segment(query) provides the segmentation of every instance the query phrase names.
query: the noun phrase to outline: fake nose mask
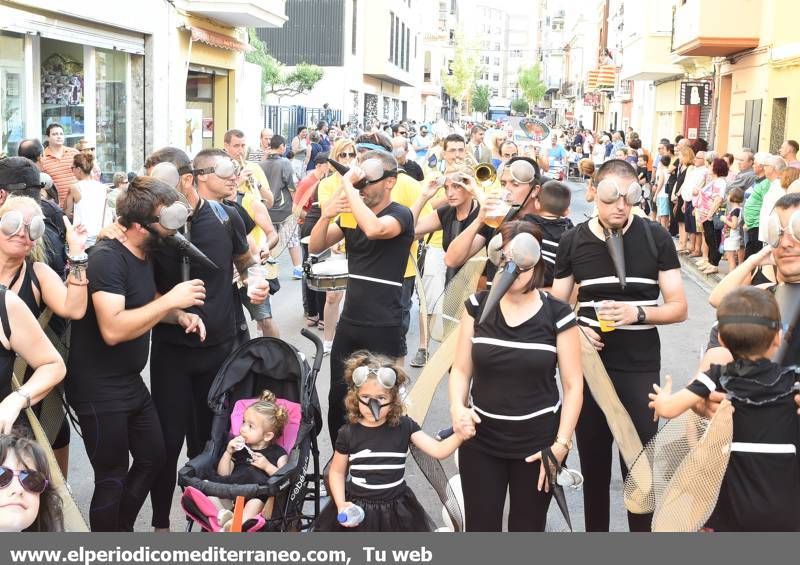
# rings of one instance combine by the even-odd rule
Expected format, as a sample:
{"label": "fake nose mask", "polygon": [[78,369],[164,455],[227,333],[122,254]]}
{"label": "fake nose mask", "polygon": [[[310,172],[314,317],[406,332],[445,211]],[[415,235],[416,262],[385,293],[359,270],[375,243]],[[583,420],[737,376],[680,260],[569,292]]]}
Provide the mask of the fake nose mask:
{"label": "fake nose mask", "polygon": [[392,402],[381,404],[378,400],[373,398],[366,402],[359,398],[359,402],[364,405],[369,407],[375,421],[378,421],[380,418],[380,412],[383,407],[389,406]]}
{"label": "fake nose mask", "polygon": [[502,250],[502,235],[498,234],[490,241],[488,257],[493,263],[502,265],[504,258],[505,263],[494,282],[484,307],[479,323],[483,323],[493,311],[521,273],[532,269],[539,261],[541,254],[540,244],[532,234],[526,233],[519,233],[511,240],[507,256]]}

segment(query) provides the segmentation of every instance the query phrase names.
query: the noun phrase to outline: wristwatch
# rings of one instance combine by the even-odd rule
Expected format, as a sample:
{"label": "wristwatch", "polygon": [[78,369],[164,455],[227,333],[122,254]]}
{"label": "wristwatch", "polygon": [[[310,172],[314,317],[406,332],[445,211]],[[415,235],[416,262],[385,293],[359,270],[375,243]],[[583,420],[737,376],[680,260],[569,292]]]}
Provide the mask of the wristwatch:
{"label": "wristwatch", "polygon": [[646,313],[643,307],[641,306],[637,306],[637,324],[641,324],[645,322],[646,320]]}

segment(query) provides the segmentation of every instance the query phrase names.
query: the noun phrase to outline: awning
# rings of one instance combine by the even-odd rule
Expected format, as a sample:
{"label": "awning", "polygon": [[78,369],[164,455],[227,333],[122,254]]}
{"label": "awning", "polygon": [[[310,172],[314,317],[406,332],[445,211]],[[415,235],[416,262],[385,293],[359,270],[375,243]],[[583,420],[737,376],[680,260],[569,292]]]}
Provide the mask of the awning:
{"label": "awning", "polygon": [[191,37],[192,41],[201,42],[211,46],[239,52],[249,52],[253,50],[253,47],[234,38],[218,32],[195,26],[185,26],[191,33]]}

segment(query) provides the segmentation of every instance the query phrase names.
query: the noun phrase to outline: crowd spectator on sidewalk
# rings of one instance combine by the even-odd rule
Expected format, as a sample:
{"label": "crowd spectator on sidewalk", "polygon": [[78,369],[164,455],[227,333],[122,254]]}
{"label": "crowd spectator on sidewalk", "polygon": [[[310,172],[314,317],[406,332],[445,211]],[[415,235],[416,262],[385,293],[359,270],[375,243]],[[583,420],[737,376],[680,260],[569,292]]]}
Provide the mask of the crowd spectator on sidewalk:
{"label": "crowd spectator on sidewalk", "polygon": [[745,259],[758,252],[764,246],[759,237],[761,213],[764,197],[771,185],[771,179],[767,178],[766,163],[771,155],[764,152],[759,152],[754,155],[754,171],[756,175],[756,181],[746,195],[744,207],[744,225],[746,242],[745,249]]}
{"label": "crowd spectator on sidewalk", "polygon": [[68,216],[74,215],[76,225],[80,222],[88,231],[87,249],[95,244],[98,234],[102,228],[114,221],[114,211],[109,209],[108,202],[108,187],[92,177],[92,173],[94,165],[94,154],[81,153],[74,156],[73,173],[78,180],[73,187],[67,199],[67,207],[66,212]]}
{"label": "crowd spectator on sidewalk", "polygon": [[697,262],[703,273],[707,275],[719,272],[718,268],[721,257],[719,250],[721,239],[721,227],[718,222],[714,221],[716,215],[724,211],[723,203],[726,190],[726,179],[728,172],[728,166],[726,160],[716,157],[711,164],[711,181],[702,188],[697,198],[697,221],[702,224],[704,240],[707,246],[707,259],[703,258]]}
{"label": "crowd spectator on sidewalk", "polygon": [[756,174],[753,168],[754,164],[754,153],[748,149],[744,149],[736,158],[735,161],[738,162],[738,172],[728,185],[728,190],[735,188],[739,188],[746,192],[754,183],[756,178]]}
{"label": "crowd spectator on sidewalk", "polygon": [[270,141],[273,135],[273,130],[270,128],[265,128],[260,131],[259,145],[258,147],[249,149],[248,160],[249,161],[258,163],[264,160],[269,150]]}
{"label": "crowd spectator on sidewalk", "polygon": [[784,141],[779,150],[779,154],[785,161],[788,167],[800,168],[800,161],[797,160],[797,154],[800,149],[800,146],[797,141],[789,139]]}
{"label": "crowd spectator on sidewalk", "polygon": [[784,170],[787,166],[786,161],[781,157],[772,155],[766,160],[765,169],[766,176],[770,181],[769,187],[763,197],[763,202],[760,210],[759,233],[759,240],[764,243],[768,242],[767,225],[767,221],[776,201],[786,193],[786,189],[781,184],[781,176]]}
{"label": "crowd spectator on sidewalk", "polygon": [[413,138],[411,143],[416,155],[417,162],[424,160],[432,143],[432,137],[428,135],[428,127],[425,125],[421,125],[417,135]]}
{"label": "crowd spectator on sidewalk", "polygon": [[44,151],[40,165],[41,170],[51,176],[58,192],[59,200],[59,206],[63,209],[66,204],[67,197],[72,187],[77,181],[73,173],[73,158],[79,151],[64,145],[64,131],[62,125],[58,123],[52,123],[47,126],[46,133],[48,140],[48,145]]}
{"label": "crowd spectator on sidewalk", "polygon": [[297,129],[297,135],[291,140],[291,148],[292,154],[291,163],[294,174],[294,182],[297,182],[304,177],[307,164],[310,159],[310,148],[308,127],[300,126]]}
{"label": "crowd spectator on sidewalk", "polygon": [[466,146],[467,155],[475,160],[475,163],[490,163],[492,159],[492,153],[488,146],[484,143],[485,127],[478,125],[472,127],[470,134],[470,139]]}
{"label": "crowd spectator on sidewalk", "polygon": [[76,145],[76,149],[82,154],[93,158],[94,165],[90,174],[90,179],[97,181],[101,180],[102,173],[96,159],[96,145],[85,139],[81,139]]}

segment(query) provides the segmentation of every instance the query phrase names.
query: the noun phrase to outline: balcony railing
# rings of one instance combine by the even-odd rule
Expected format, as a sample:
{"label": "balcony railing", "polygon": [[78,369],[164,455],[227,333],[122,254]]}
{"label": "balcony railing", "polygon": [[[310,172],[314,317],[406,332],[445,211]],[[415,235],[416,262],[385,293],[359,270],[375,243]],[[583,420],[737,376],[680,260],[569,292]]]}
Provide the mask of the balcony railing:
{"label": "balcony railing", "polygon": [[760,41],[759,33],[763,8],[759,0],[686,0],[674,9],[671,47],[674,53],[681,56],[701,56],[724,57],[757,47]]}

